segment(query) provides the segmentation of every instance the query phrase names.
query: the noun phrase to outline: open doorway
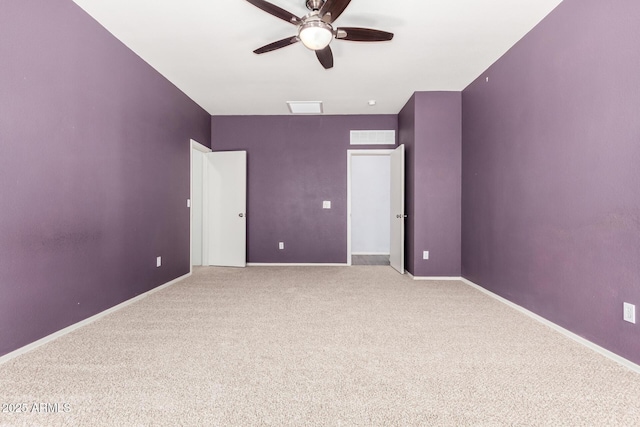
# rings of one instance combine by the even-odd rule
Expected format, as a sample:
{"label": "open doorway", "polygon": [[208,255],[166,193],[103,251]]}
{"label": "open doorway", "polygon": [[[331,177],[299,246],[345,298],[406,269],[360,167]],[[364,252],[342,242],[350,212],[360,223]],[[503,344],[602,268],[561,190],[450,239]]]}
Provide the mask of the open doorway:
{"label": "open doorway", "polygon": [[351,156],[351,260],[353,265],[389,265],[390,245],[390,223],[389,219],[390,205],[390,161],[389,154],[362,154],[358,153]]}
{"label": "open doorway", "polygon": [[205,198],[204,189],[204,154],[211,152],[211,149],[201,144],[194,140],[191,140],[190,147],[190,209],[191,218],[190,223],[190,252],[191,266],[199,266],[203,265],[203,238],[205,231],[204,217],[203,215]]}
{"label": "open doorway", "polygon": [[400,273],[404,275],[404,223],[406,216],[404,212],[404,144],[392,150],[347,150],[347,265],[361,264],[368,265],[389,264]]}
{"label": "open doorway", "polygon": [[401,146],[394,150],[348,150],[347,209],[347,265],[391,265],[402,274],[404,271],[404,147]]}
{"label": "open doorway", "polygon": [[247,151],[228,151],[216,152],[192,140],[191,145],[191,194],[190,198],[191,214],[190,252],[191,266],[209,265],[220,266],[242,267],[246,266],[246,177]]}

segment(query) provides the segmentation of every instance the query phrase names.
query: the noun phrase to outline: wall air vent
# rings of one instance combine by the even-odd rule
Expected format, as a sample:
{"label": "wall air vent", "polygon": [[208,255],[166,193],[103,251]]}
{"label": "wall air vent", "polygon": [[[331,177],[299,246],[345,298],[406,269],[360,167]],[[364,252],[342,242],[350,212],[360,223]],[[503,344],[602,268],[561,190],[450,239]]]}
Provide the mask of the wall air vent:
{"label": "wall air vent", "polygon": [[395,130],[350,130],[350,145],[395,145]]}

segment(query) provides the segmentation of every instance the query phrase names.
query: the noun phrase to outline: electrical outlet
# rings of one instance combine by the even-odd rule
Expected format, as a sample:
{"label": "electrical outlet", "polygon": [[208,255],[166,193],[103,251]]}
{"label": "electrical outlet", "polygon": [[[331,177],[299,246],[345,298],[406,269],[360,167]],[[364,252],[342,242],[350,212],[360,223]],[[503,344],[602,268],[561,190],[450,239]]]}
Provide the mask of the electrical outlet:
{"label": "electrical outlet", "polygon": [[323,201],[323,209],[331,209],[331,201]]}
{"label": "electrical outlet", "polygon": [[423,258],[424,260],[428,260],[429,258],[429,251],[423,251]]}
{"label": "electrical outlet", "polygon": [[635,305],[633,304],[628,303],[624,302],[623,305],[623,320],[634,324],[636,323],[635,310]]}
{"label": "electrical outlet", "polygon": [[279,242],[278,246],[280,250],[283,250],[284,248],[284,242]]}
{"label": "electrical outlet", "polygon": [[160,267],[161,265],[161,256],[158,256],[156,260],[156,267]]}
{"label": "electrical outlet", "polygon": [[191,206],[191,200],[189,199],[187,199],[186,204],[187,202],[187,207],[190,208]]}

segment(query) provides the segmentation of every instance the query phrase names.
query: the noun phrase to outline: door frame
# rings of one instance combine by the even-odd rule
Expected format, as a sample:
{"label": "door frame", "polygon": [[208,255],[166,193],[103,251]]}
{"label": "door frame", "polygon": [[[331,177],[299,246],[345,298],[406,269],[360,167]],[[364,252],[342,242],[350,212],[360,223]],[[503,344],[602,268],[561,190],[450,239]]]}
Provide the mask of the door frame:
{"label": "door frame", "polygon": [[[193,150],[196,150],[200,152],[205,153],[212,152],[212,149],[190,138],[189,152],[189,156],[190,162],[189,167],[190,179],[189,202],[190,215],[189,216],[189,249],[190,269],[190,273],[194,272],[193,271],[192,230],[193,220],[193,212],[192,205],[191,201],[193,200]],[[204,210],[204,203],[201,204]],[[204,176],[202,185],[204,185]]]}
{"label": "door frame", "polygon": [[352,207],[352,191],[351,187],[352,175],[351,161],[354,156],[385,156],[390,157],[396,147],[393,149],[348,149],[347,152],[347,228],[347,265],[352,266],[352,223],[351,219]]}

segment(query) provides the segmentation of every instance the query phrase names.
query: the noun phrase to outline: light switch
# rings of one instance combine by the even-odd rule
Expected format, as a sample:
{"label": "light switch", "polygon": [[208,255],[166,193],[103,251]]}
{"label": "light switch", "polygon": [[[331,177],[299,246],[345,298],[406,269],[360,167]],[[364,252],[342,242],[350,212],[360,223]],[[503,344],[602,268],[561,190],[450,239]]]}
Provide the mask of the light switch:
{"label": "light switch", "polygon": [[191,200],[189,199],[187,199],[187,207],[190,208],[191,206]]}
{"label": "light switch", "polygon": [[323,201],[323,209],[331,209],[331,201]]}

